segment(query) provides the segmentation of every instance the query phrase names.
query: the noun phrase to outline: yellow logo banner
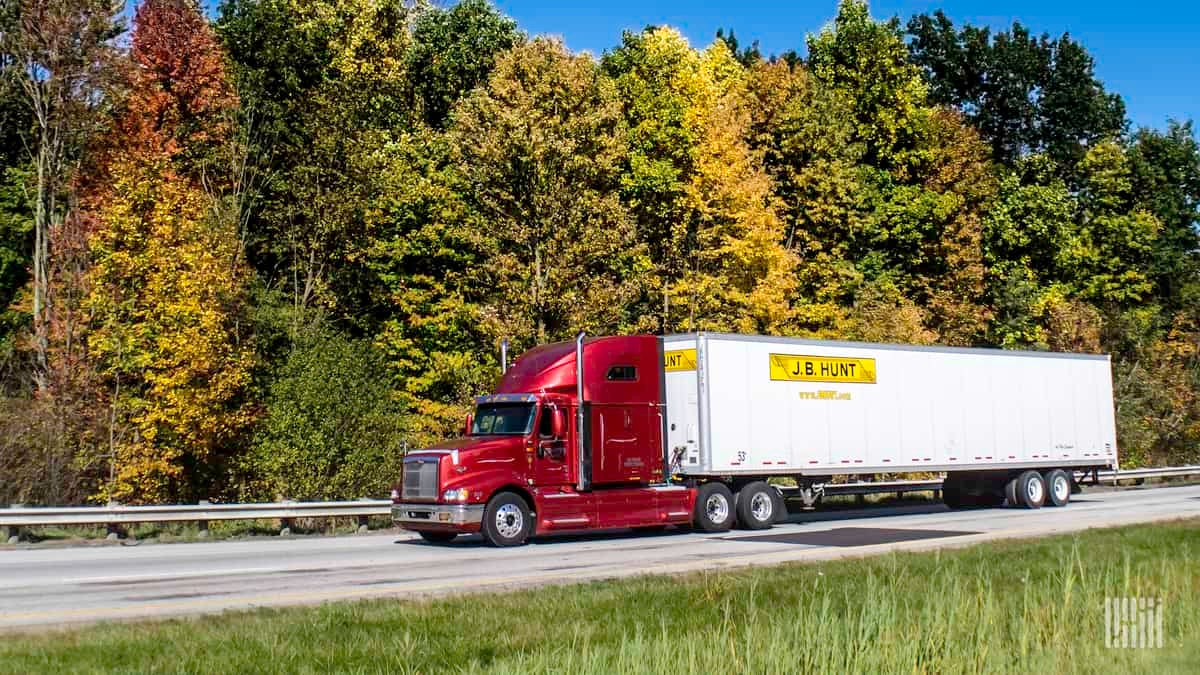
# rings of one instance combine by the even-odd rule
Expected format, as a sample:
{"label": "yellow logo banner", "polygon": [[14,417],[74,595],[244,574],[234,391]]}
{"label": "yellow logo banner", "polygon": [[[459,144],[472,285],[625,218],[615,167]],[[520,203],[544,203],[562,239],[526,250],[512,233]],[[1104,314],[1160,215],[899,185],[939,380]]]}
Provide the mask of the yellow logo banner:
{"label": "yellow logo banner", "polygon": [[697,358],[695,349],[664,351],[664,368],[666,372],[671,372],[697,370]]}
{"label": "yellow logo banner", "polygon": [[855,358],[770,354],[770,380],[783,381],[857,383],[876,384],[876,375],[875,358]]}

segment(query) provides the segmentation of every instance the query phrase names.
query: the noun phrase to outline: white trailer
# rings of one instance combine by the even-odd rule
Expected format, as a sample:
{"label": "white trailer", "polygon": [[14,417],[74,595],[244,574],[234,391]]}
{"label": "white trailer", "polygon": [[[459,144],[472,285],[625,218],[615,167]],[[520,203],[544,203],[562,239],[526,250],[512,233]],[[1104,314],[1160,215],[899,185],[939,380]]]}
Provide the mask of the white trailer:
{"label": "white trailer", "polygon": [[1099,355],[861,343],[705,333],[663,337],[667,444],[675,474],[698,479],[719,478],[728,482],[773,476],[796,477],[806,502],[818,499],[821,485],[833,475],[914,472],[947,472],[943,498],[952,506],[997,504],[1004,500],[1032,507],[1066,502],[1082,474],[1118,466],[1110,362],[1108,355]]}

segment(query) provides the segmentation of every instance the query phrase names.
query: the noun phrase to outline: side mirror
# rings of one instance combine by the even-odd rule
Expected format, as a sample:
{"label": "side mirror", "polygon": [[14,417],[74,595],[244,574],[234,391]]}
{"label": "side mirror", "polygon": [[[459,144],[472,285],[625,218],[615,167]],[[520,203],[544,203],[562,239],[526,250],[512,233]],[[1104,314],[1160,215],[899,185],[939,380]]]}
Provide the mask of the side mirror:
{"label": "side mirror", "polygon": [[565,409],[555,407],[551,412],[551,428],[553,436],[558,439],[564,438],[566,430]]}
{"label": "side mirror", "polygon": [[465,422],[464,435],[469,436],[473,428],[474,416],[473,412],[467,414]]}

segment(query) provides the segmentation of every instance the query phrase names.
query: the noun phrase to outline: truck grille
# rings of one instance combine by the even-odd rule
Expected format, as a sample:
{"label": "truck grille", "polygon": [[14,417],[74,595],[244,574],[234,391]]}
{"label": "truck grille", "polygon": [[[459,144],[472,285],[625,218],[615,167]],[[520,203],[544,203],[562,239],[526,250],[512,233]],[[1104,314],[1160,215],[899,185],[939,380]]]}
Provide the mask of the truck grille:
{"label": "truck grille", "polygon": [[438,462],[436,458],[420,460],[409,460],[404,462],[404,468],[402,498],[406,500],[436,500],[438,485]]}

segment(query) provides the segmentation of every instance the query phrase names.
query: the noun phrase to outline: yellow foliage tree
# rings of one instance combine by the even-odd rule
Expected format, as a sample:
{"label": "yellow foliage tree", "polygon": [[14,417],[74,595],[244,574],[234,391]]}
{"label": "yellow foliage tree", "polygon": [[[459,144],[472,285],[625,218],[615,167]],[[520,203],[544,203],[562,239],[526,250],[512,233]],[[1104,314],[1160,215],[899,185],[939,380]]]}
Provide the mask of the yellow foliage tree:
{"label": "yellow foliage tree", "polygon": [[673,316],[676,325],[689,330],[719,330],[772,334],[791,332],[794,327],[793,301],[796,289],[796,257],[783,246],[785,228],[775,209],[770,178],[763,169],[760,153],[753,151],[747,143],[751,119],[747,91],[739,63],[720,40],[705,51],[699,63],[702,86],[697,87],[690,118],[698,131],[693,175],[684,190],[684,202],[697,241],[687,270],[670,290],[674,303],[688,308],[686,315],[680,311]]}
{"label": "yellow foliage tree", "polygon": [[161,162],[123,162],[111,168],[111,199],[101,212],[91,248],[95,262],[89,304],[95,327],[88,343],[114,393],[113,412],[125,431],[114,439],[114,473],[102,496],[123,501],[161,502],[181,497],[205,497],[193,493],[203,482],[202,474],[248,422],[249,411],[236,403],[250,380],[251,352],[238,341],[237,320],[245,278],[234,229],[213,216],[211,198]]}

